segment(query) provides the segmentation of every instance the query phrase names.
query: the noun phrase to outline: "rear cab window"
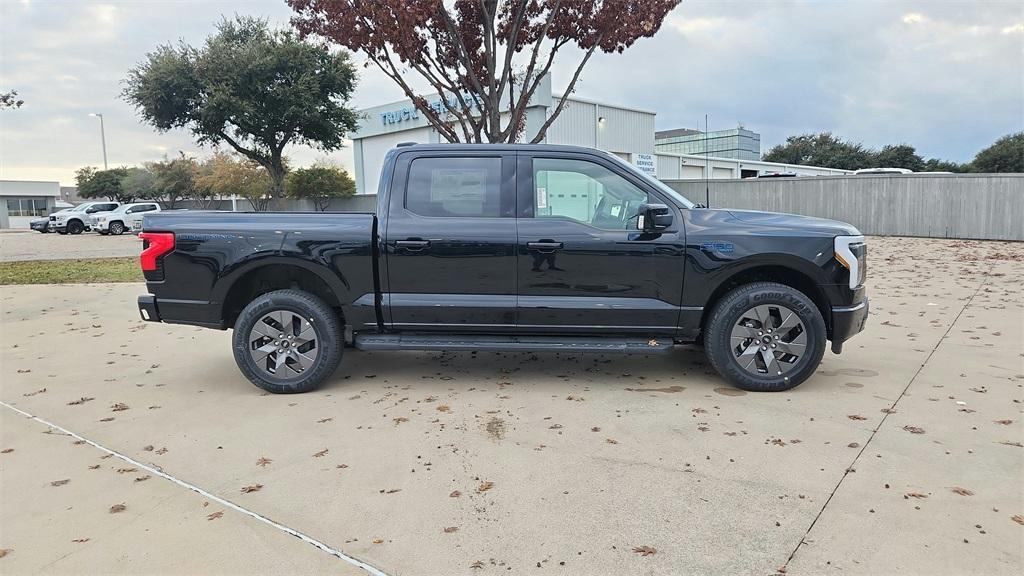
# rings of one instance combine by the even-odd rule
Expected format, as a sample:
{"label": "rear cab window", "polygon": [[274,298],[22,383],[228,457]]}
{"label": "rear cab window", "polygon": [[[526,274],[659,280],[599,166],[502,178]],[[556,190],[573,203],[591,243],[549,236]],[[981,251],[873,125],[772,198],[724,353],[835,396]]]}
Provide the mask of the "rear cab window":
{"label": "rear cab window", "polygon": [[504,216],[501,180],[502,162],[501,157],[420,157],[412,160],[409,169],[405,199],[405,209],[419,216],[458,218],[498,218]]}

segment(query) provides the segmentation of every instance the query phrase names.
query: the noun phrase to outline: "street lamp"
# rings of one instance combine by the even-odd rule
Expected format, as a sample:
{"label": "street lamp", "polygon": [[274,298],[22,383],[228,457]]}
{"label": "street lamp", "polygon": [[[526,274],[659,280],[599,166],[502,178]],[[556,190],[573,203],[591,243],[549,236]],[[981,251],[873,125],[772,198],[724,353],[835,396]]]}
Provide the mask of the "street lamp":
{"label": "street lamp", "polygon": [[101,127],[101,138],[103,151],[104,165],[104,170],[108,170],[107,159],[106,147],[105,140],[105,133],[103,117],[103,113],[89,113],[90,116],[98,117],[100,119]]}

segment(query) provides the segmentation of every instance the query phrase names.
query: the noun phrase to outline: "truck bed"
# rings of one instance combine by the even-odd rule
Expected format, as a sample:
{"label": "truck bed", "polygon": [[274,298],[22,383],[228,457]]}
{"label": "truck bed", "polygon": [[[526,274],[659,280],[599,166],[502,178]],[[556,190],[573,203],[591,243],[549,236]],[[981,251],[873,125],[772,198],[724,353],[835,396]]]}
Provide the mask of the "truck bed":
{"label": "truck bed", "polygon": [[353,317],[362,320],[365,315],[375,324],[373,250],[376,221],[373,213],[307,213],[285,212],[244,213],[213,211],[168,211],[144,217],[143,232],[170,232],[174,234],[174,250],[162,257],[158,270],[146,272],[147,288],[154,297],[160,316],[180,322],[219,328],[231,327],[234,313],[225,307],[232,295],[229,291],[245,284],[237,281],[256,268],[263,268],[261,283],[273,279],[274,269],[266,270],[267,265],[276,265],[278,278],[297,273],[313,274],[323,282],[326,289],[335,294],[336,305],[344,311],[365,295],[370,310],[353,311]]}

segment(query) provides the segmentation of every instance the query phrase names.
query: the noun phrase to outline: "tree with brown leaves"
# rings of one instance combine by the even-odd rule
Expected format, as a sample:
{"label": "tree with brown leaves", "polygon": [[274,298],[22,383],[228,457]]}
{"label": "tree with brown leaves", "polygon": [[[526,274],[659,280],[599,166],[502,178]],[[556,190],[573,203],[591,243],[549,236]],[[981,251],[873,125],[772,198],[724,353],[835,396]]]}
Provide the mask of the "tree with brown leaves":
{"label": "tree with brown leaves", "polygon": [[[287,0],[297,14],[292,21],[302,35],[318,35],[363,54],[399,86],[442,137],[450,142],[512,142],[520,140],[525,127],[526,110],[562,48],[575,46],[583,52],[564,94],[572,93],[585,65],[596,51],[621,53],[641,37],[652,37],[668,13],[680,0],[458,0],[446,2],[442,0]],[[527,136],[531,143],[542,142],[551,123],[561,112],[567,99],[561,98],[535,134]],[[409,83],[417,75],[439,95],[437,102],[430,102]]]}

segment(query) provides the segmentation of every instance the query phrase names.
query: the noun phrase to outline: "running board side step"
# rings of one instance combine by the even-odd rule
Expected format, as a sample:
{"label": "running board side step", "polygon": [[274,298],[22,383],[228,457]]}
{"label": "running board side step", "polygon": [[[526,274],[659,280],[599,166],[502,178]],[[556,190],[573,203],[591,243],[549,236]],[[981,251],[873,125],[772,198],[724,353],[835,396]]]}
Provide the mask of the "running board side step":
{"label": "running board side step", "polygon": [[653,354],[666,353],[673,348],[672,338],[658,339],[587,337],[570,338],[562,337],[527,336],[415,335],[391,334],[356,334],[354,341],[355,348],[368,351],[389,350],[453,351],[563,352],[576,353],[584,352],[597,353],[630,353]]}

